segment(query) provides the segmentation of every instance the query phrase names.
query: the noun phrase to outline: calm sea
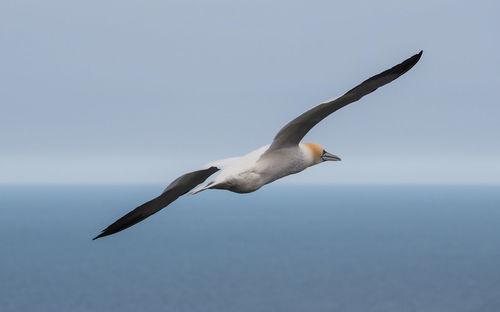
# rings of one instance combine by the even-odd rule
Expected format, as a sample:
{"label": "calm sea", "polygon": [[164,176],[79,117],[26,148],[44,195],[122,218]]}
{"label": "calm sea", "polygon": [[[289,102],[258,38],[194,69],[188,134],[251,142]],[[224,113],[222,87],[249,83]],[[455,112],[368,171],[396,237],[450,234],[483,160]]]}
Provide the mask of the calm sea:
{"label": "calm sea", "polygon": [[252,194],[240,195],[222,191],[211,191],[180,199],[170,207],[124,232],[95,241],[91,240],[100,230],[131,209],[161,192],[162,186],[0,186],[0,311],[263,311],[500,311],[500,186],[298,186],[272,185]]}

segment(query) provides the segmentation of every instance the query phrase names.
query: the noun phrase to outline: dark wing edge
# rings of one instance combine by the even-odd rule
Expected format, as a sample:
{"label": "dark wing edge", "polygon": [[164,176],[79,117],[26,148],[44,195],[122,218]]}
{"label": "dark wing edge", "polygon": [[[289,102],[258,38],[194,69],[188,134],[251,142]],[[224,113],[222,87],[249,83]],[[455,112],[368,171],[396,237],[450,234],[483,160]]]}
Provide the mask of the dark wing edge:
{"label": "dark wing edge", "polygon": [[136,208],[125,215],[103,230],[100,234],[93,238],[93,240],[119,232],[138,223],[167,206],[181,196],[185,194],[198,185],[206,180],[210,176],[220,169],[216,167],[209,167],[211,168],[196,171],[185,174],[181,176],[168,185],[168,186],[162,194]]}
{"label": "dark wing edge", "polygon": [[268,151],[275,149],[298,144],[309,131],[312,128],[318,123],[332,113],[341,108],[360,99],[364,96],[374,91],[378,88],[396,79],[411,69],[420,59],[423,53],[423,50],[416,54],[397,65],[389,69],[366,80],[340,97],[329,102],[321,104],[307,111],[290,122],[281,129],[275,137]]}

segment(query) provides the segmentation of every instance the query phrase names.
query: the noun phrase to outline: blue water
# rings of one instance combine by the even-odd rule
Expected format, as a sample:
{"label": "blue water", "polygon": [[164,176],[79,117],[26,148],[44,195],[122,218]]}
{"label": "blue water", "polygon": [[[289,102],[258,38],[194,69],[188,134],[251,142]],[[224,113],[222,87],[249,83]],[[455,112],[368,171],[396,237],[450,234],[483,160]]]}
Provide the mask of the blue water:
{"label": "blue water", "polygon": [[163,190],[161,186],[56,186],[0,186],[0,311],[312,311],[500,311],[500,187],[472,186],[271,186],[252,194],[240,195],[222,191],[212,191],[181,199],[147,220],[121,233],[95,241],[90,239],[115,219]]}

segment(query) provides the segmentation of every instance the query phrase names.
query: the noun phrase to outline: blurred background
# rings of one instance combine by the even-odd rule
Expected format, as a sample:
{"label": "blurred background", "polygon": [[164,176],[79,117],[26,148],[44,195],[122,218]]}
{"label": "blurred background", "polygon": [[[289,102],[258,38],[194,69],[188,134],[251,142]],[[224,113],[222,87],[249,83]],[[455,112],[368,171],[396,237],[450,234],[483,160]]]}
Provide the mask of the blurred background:
{"label": "blurred background", "polygon": [[[496,92],[500,84],[499,1],[487,1],[185,1],[64,1],[4,0],[0,2],[0,262],[0,311],[384,311],[452,311],[483,312],[500,311],[500,191],[499,103]],[[300,174],[288,177],[248,195],[214,191],[180,199],[156,215],[123,232],[93,242],[91,238],[116,219],[156,195],[175,177],[217,159],[241,155],[269,143],[282,126],[312,106],[339,96],[362,81],[421,51],[425,51],[419,63],[404,76],[325,119],[306,136],[305,141],[318,143],[344,160],[311,168]]]}

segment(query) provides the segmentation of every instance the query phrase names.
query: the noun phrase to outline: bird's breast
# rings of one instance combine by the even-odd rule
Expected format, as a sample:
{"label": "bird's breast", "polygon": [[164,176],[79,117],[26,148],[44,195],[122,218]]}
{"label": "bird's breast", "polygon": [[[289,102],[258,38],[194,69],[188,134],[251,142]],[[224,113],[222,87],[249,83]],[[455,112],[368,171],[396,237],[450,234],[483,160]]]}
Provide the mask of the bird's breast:
{"label": "bird's breast", "polygon": [[291,148],[276,150],[269,154],[264,155],[261,159],[259,159],[255,165],[255,171],[259,176],[263,184],[270,183],[285,176],[303,171],[305,169],[310,166],[309,156],[305,155],[301,149],[297,147],[293,147]]}

